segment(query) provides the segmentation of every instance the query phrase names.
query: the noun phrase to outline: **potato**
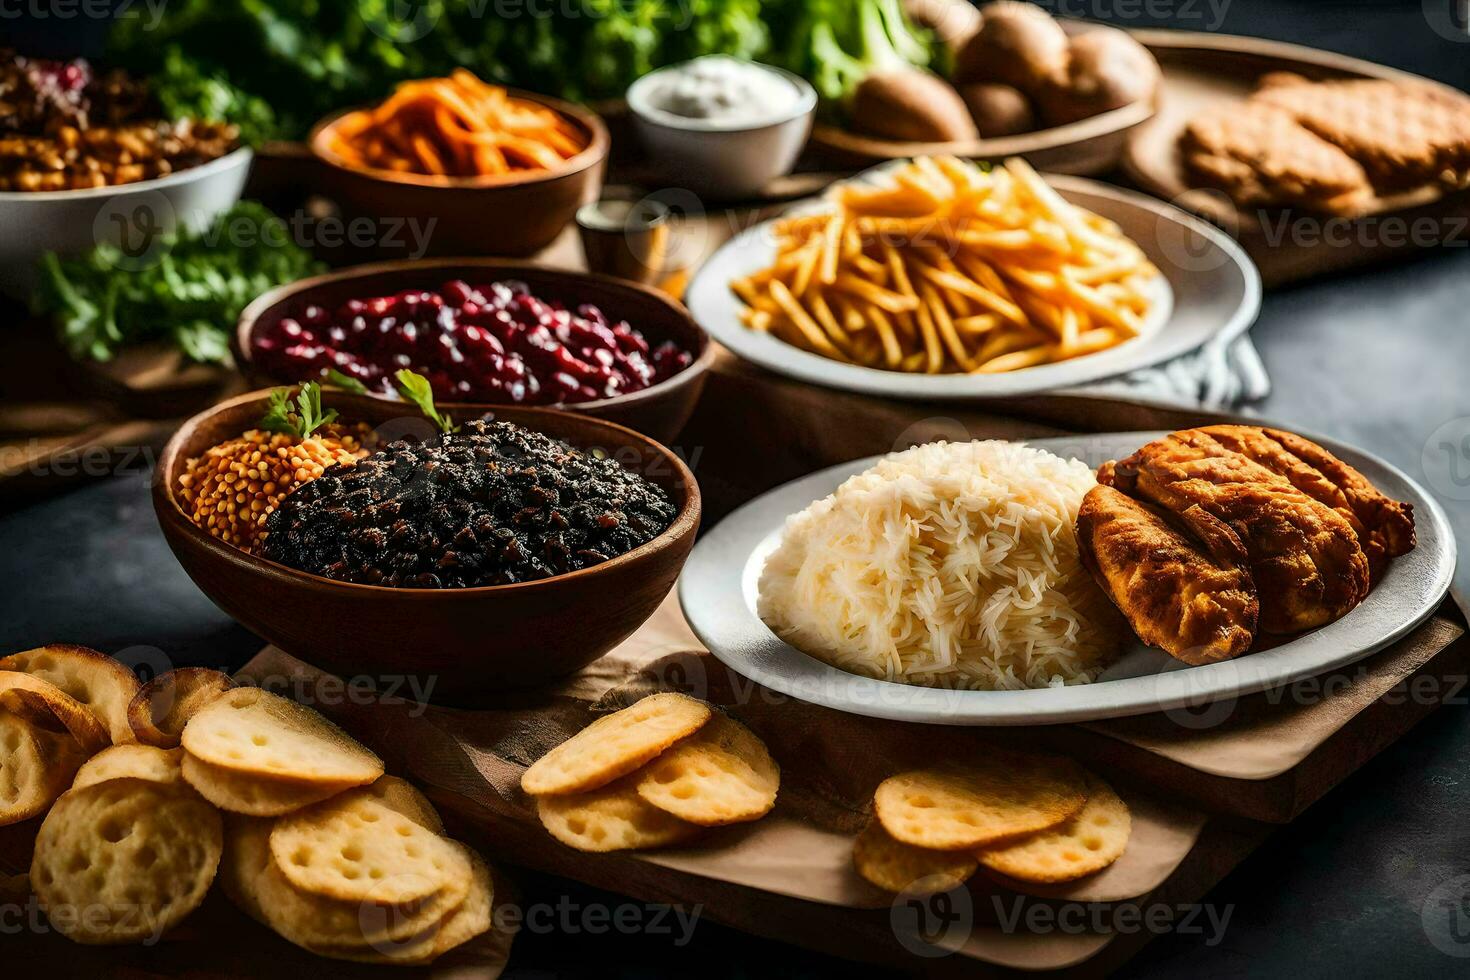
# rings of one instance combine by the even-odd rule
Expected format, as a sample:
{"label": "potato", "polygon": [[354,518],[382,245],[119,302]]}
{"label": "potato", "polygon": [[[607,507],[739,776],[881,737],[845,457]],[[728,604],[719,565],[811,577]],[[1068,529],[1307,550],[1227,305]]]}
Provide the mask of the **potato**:
{"label": "potato", "polygon": [[876,73],[864,79],[854,91],[849,108],[854,127],[865,133],[882,138],[923,142],[945,142],[977,139],[979,133],[963,100],[953,87],[933,74],[916,69]]}
{"label": "potato", "polygon": [[981,137],[986,138],[997,138],[1029,132],[1036,128],[1035,117],[1031,104],[1024,94],[1010,86],[997,83],[970,83],[959,87],[959,92],[969,110]]}
{"label": "potato", "polygon": [[1029,95],[1035,95],[1047,78],[1065,71],[1068,53],[1068,36],[1046,11],[1029,4],[1001,0],[983,7],[981,27],[957,54],[953,75],[957,84],[977,82],[996,82],[1009,85]]}
{"label": "potato", "polygon": [[966,0],[904,0],[903,7],[906,14],[913,23],[932,32],[936,39],[952,51],[957,51],[980,29],[981,17],[979,11]]}
{"label": "potato", "polygon": [[1097,28],[1072,40],[1066,69],[1047,79],[1037,95],[1037,101],[1047,125],[1063,125],[1152,98],[1158,86],[1160,73],[1157,63],[1147,49],[1122,30],[1111,28]]}

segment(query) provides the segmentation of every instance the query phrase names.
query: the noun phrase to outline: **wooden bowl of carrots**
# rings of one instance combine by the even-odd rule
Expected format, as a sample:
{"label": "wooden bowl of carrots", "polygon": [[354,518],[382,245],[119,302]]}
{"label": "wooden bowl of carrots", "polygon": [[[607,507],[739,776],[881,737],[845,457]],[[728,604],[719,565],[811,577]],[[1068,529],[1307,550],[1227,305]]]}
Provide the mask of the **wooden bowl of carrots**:
{"label": "wooden bowl of carrots", "polygon": [[319,121],[308,138],[312,154],[332,175],[330,191],[347,214],[377,220],[382,236],[376,251],[388,256],[457,255],[527,256],[551,244],[582,204],[599,197],[609,145],[608,129],[595,113],[559,99],[489,85],[461,68],[449,77],[406,82],[378,106],[348,110]]}

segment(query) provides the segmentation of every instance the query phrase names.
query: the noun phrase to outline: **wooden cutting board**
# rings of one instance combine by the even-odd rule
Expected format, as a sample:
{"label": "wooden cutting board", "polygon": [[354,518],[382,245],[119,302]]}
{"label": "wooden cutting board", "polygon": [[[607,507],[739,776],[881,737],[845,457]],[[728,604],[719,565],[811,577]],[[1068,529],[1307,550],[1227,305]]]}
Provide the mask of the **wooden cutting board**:
{"label": "wooden cutting board", "polygon": [[1184,175],[1177,141],[1188,121],[1202,109],[1246,98],[1262,74],[1278,71],[1295,73],[1314,80],[1347,79],[1415,80],[1427,84],[1439,84],[1408,73],[1352,57],[1291,44],[1237,36],[1163,30],[1143,30],[1132,32],[1158,58],[1165,77],[1158,113],[1131,133],[1120,164],[1124,176],[1143,190],[1215,222],[1235,237],[1257,264],[1267,287],[1387,260],[1418,248],[1470,244],[1470,191],[1444,192],[1429,189],[1378,199],[1365,214],[1355,218],[1332,218],[1294,209],[1241,210],[1217,191],[1191,188]]}

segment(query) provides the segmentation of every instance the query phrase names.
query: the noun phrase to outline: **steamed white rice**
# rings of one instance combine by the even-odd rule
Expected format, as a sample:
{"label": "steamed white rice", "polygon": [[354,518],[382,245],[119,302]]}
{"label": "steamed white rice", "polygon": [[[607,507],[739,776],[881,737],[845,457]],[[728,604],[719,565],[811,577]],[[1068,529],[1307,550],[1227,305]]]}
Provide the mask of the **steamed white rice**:
{"label": "steamed white rice", "polygon": [[1073,527],[1082,498],[1095,483],[1093,471],[1083,463],[1009,441],[929,444],[891,455],[787,521],[780,545],[765,564],[760,582],[759,615],[778,635],[804,652],[850,672],[893,681],[937,687],[1006,690],[1088,683],[1116,656],[1121,636],[1119,615],[1079,562]]}

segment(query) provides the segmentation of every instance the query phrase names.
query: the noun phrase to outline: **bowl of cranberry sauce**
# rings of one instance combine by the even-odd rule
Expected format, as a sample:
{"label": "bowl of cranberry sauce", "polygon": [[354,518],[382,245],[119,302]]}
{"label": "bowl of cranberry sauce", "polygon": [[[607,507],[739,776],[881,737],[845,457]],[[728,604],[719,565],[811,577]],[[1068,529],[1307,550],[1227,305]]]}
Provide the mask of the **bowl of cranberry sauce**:
{"label": "bowl of cranberry sauce", "polygon": [[397,398],[393,377],[402,368],[428,378],[438,403],[447,407],[542,406],[580,412],[623,424],[663,441],[672,440],[694,410],[713,352],[708,339],[678,302],[659,292],[616,279],[496,260],[463,259],[388,263],[356,267],[282,286],[261,296],[241,313],[236,350],[246,374],[263,383],[283,384],[346,376],[377,397]]}

